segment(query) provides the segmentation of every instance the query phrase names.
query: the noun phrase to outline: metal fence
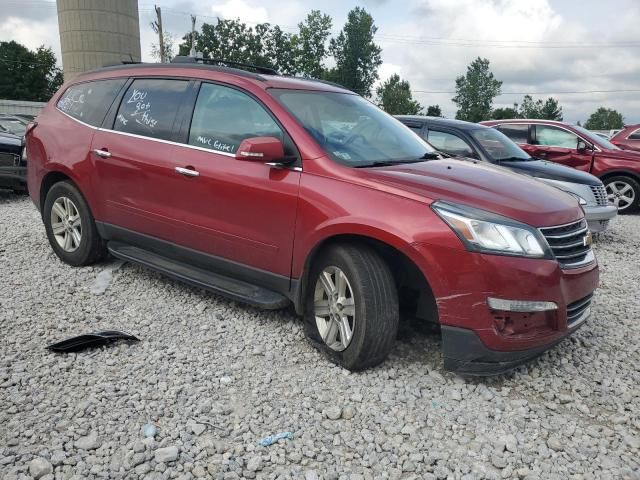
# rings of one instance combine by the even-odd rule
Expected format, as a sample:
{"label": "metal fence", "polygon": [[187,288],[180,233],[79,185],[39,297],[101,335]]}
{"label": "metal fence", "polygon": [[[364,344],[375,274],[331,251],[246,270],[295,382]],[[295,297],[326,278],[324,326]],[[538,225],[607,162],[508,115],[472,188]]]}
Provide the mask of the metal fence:
{"label": "metal fence", "polygon": [[0,99],[0,114],[24,114],[37,115],[40,111],[46,104],[45,102],[22,101],[12,100],[6,100]]}

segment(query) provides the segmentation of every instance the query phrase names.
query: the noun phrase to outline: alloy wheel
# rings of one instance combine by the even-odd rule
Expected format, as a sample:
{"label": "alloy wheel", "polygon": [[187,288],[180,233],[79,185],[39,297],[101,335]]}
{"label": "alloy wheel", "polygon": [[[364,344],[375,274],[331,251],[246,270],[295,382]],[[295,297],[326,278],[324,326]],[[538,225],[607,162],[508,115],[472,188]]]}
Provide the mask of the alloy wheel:
{"label": "alloy wheel", "polygon": [[354,333],[356,317],[355,312],[355,301],[352,288],[346,275],[340,268],[333,266],[328,266],[320,274],[316,283],[314,297],[314,312],[317,329],[325,344],[334,351],[344,351],[351,342]]}
{"label": "alloy wheel", "polygon": [[58,245],[66,252],[74,252],[80,245],[82,237],[82,226],[80,214],[77,207],[73,201],[67,197],[58,197],[52,205],[51,214],[51,229]]}
{"label": "alloy wheel", "polygon": [[616,180],[606,185],[607,196],[609,203],[616,205],[619,210],[624,210],[634,204],[635,198],[635,192],[632,185],[620,180]]}

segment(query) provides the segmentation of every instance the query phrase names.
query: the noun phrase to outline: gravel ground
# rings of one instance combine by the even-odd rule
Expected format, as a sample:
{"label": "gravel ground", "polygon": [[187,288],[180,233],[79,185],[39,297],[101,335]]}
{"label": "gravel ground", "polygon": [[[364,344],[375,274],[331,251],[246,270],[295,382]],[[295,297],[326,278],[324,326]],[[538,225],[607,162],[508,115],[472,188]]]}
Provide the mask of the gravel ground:
{"label": "gravel ground", "polygon": [[[487,379],[463,378],[443,371],[438,335],[418,335],[405,331],[389,359],[378,368],[356,375],[330,364],[305,341],[299,320],[290,312],[262,312],[177,283],[132,265],[110,262],[79,270],[63,265],[52,253],[35,208],[26,197],[0,192],[0,455],[0,478],[84,479],[99,478],[165,479],[172,478],[297,478],[314,479],[423,478],[640,479],[640,271],[638,262],[640,216],[617,218],[610,232],[601,236],[596,247],[602,274],[592,319],[577,334],[537,360],[509,374]],[[43,348],[46,344],[83,331],[115,327],[137,334],[143,341],[69,355],[54,355]],[[265,448],[257,443],[265,436],[289,431],[293,437]],[[143,430],[146,423],[155,426],[155,432]]]}

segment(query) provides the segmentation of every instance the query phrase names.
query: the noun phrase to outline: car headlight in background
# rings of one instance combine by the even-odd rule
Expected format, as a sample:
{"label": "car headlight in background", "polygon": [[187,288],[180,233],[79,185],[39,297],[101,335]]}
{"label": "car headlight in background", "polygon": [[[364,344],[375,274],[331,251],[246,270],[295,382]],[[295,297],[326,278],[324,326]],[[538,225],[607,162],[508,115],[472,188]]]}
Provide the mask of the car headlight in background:
{"label": "car headlight in background", "polygon": [[468,250],[486,253],[501,254],[539,258],[552,258],[545,239],[537,229],[490,212],[470,207],[441,201],[432,204],[432,209],[447,223],[463,242]]}
{"label": "car headlight in background", "polygon": [[579,204],[583,206],[590,204],[593,205],[597,204],[596,200],[589,185],[571,182],[562,181],[536,177],[539,180],[547,184],[555,187],[571,195],[578,200]]}

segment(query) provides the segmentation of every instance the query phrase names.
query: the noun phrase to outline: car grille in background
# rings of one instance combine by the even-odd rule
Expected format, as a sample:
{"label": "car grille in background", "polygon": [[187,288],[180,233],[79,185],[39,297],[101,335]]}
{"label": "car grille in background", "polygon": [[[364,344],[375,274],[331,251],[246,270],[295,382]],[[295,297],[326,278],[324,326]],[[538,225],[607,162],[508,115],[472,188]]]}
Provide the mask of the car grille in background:
{"label": "car grille in background", "polygon": [[0,153],[0,167],[14,167],[19,165],[19,163],[20,157],[17,155],[9,153]]}
{"label": "car grille in background", "polygon": [[604,206],[608,205],[607,193],[604,185],[591,185],[590,187],[595,199],[598,206]]}
{"label": "car grille in background", "polygon": [[590,314],[590,308],[593,294],[590,295],[568,305],[567,308],[567,326],[571,328],[576,326],[587,318]]}
{"label": "car grille in background", "polygon": [[588,234],[587,222],[584,219],[570,224],[553,227],[540,228],[541,233],[544,235],[555,257],[559,262],[562,267],[571,268],[575,268],[591,262],[594,258],[589,242],[584,242]]}

